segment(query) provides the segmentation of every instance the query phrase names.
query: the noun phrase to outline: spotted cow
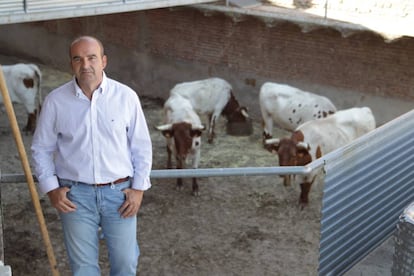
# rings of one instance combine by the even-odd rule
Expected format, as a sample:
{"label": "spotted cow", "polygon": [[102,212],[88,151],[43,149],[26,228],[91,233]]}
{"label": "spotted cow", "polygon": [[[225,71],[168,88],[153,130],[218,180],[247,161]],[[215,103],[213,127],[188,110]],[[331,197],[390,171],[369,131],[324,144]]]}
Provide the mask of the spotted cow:
{"label": "spotted cow", "polygon": [[249,117],[248,112],[246,107],[240,106],[233,94],[231,85],[226,80],[219,78],[210,78],[206,79],[176,84],[170,92],[170,95],[178,94],[189,100],[195,111],[199,114],[207,114],[209,119],[208,130],[208,142],[212,143],[215,135],[214,130],[216,122],[220,115],[223,114],[229,123],[246,122]]}
{"label": "spotted cow", "polygon": [[[176,169],[185,169],[188,158],[192,160],[192,168],[196,169],[198,166],[200,158],[201,144],[201,137],[202,131],[206,128],[201,123],[200,118],[194,110],[189,100],[184,98],[179,95],[171,95],[164,104],[164,124],[156,127],[165,136],[167,144],[167,153],[168,157],[167,162],[167,168],[172,168],[172,162],[171,158],[173,154],[176,159]],[[198,196],[199,194],[199,189],[197,179],[193,177],[192,182],[192,189],[193,195]],[[182,190],[182,179],[177,177],[177,189]]]}
{"label": "spotted cow", "polygon": [[[40,110],[41,103],[42,99],[41,94],[41,72],[38,66],[34,64],[27,64],[20,63],[12,65],[3,65],[2,68],[8,91],[12,102],[15,103],[22,103],[28,115],[27,123],[23,130],[27,133],[33,133],[35,129],[36,125],[37,114]],[[0,102],[3,103],[3,97],[0,97]]]}
{"label": "spotted cow", "polygon": [[[375,119],[371,110],[369,107],[357,107],[338,111],[334,114],[322,119],[309,121],[297,127],[290,137],[281,139],[275,138],[266,140],[265,143],[270,146],[269,148],[272,152],[277,153],[280,166],[303,166],[338,148],[343,146],[374,129],[376,126]],[[302,208],[306,206],[309,201],[308,197],[311,186],[317,175],[315,172],[308,175],[299,175],[301,190],[299,201]],[[290,176],[284,176],[284,186],[290,185]]]}
{"label": "spotted cow", "polygon": [[281,128],[289,131],[293,131],[300,125],[310,120],[323,118],[336,112],[336,106],[326,97],[304,91],[286,84],[267,82],[261,86],[259,94],[259,101],[263,122],[263,142],[267,139],[272,138],[273,124],[274,123]]}

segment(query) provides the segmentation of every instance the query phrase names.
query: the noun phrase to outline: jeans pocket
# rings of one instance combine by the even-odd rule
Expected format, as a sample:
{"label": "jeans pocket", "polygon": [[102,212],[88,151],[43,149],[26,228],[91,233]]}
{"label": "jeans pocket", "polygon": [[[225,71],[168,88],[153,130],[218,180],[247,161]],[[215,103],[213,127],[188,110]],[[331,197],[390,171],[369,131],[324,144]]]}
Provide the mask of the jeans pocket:
{"label": "jeans pocket", "polygon": [[73,182],[69,180],[61,179],[59,179],[58,182],[60,187],[69,187],[67,188],[71,189],[73,185]]}

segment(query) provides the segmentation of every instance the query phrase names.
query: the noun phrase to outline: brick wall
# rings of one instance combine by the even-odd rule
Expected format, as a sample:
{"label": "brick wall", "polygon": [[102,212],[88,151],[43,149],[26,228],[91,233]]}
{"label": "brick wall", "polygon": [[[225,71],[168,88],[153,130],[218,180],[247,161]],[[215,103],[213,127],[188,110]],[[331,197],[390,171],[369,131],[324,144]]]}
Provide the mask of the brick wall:
{"label": "brick wall", "polygon": [[[80,34],[94,34],[102,39],[109,54],[109,64],[108,69],[112,75],[146,94],[164,98],[168,95],[168,90],[177,82],[199,79],[211,76],[223,77],[231,82],[238,93],[243,95],[245,102],[250,103],[257,100],[258,89],[264,81],[286,82],[303,88],[312,87],[326,87],[315,92],[330,94],[326,90],[336,89],[338,94],[350,91],[366,95],[397,98],[403,101],[414,101],[414,38],[403,38],[388,44],[378,35],[368,32],[361,32],[345,38],[334,29],[322,28],[306,33],[302,32],[299,26],[284,21],[273,27],[268,27],[260,20],[253,17],[246,17],[240,22],[235,22],[231,17],[218,13],[208,16],[198,10],[189,8],[163,9],[90,17],[23,24],[0,26],[0,51],[34,56],[43,62],[67,69],[67,56],[62,57],[62,53],[67,53],[68,41]],[[22,37],[34,41],[29,45],[23,42]],[[8,33],[7,40],[2,34]]]}

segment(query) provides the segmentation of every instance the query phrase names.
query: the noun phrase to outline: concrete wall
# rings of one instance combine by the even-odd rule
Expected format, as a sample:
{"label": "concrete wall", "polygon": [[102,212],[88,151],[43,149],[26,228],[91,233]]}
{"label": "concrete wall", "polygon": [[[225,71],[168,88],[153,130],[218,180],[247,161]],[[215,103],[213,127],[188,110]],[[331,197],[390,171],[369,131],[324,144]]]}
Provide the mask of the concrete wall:
{"label": "concrete wall", "polygon": [[0,26],[0,54],[16,55],[54,66],[59,69],[68,70],[68,45],[73,38],[82,34],[93,34],[104,41],[109,60],[107,72],[112,77],[127,83],[142,95],[166,98],[171,87],[178,82],[194,80],[214,76],[225,78],[233,85],[235,94],[241,103],[249,107],[253,116],[259,119],[258,94],[260,86],[266,81],[283,82],[330,97],[339,108],[366,105],[372,107],[379,125],[411,109],[414,101],[414,38],[404,38],[387,44],[381,37],[369,32],[361,32],[346,38],[333,29],[326,28],[303,33],[299,27],[291,23],[283,22],[273,27],[266,26],[263,21],[252,17],[246,17],[239,23],[228,16],[218,13],[207,15],[197,9],[189,8],[161,9],[109,15]]}

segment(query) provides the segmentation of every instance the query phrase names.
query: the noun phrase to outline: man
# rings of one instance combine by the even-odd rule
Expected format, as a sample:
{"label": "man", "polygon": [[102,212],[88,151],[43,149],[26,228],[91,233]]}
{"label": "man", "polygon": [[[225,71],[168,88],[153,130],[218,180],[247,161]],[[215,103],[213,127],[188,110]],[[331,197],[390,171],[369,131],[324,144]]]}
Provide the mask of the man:
{"label": "man", "polygon": [[72,80],[54,90],[45,98],[31,148],[40,191],[47,194],[51,203],[58,211],[61,217],[64,239],[73,276],[87,276],[100,275],[99,260],[99,243],[98,230],[101,226],[108,248],[111,275],[125,276],[136,275],[139,253],[139,249],[136,236],[137,224],[137,214],[143,198],[143,192],[151,187],[149,176],[152,164],[152,146],[146,121],[137,94],[127,86],[107,77],[104,71],[108,61],[102,44],[98,39],[88,36],[81,36],[72,42],[69,49],[71,66],[74,76]]}

